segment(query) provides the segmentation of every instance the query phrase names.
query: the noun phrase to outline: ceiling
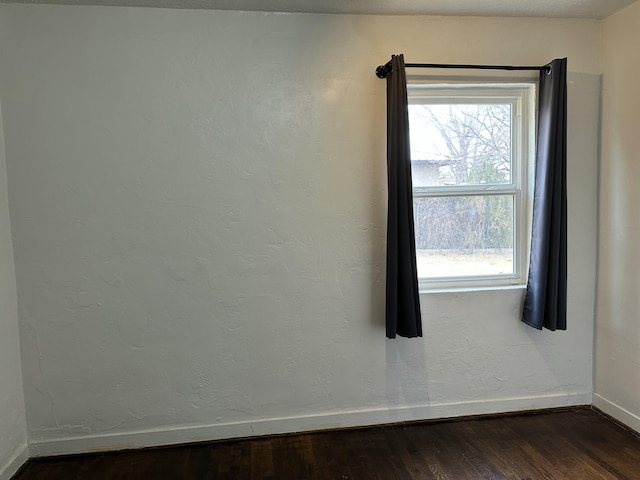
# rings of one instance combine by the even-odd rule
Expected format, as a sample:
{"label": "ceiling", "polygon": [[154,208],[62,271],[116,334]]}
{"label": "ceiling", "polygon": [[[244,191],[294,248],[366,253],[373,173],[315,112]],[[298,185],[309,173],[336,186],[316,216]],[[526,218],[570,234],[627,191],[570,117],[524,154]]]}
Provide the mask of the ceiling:
{"label": "ceiling", "polygon": [[79,5],[101,5],[208,9],[284,12],[372,14],[393,15],[412,15],[416,14],[433,15],[511,16],[566,17],[601,19],[632,3],[636,0],[0,0],[0,3],[33,3]]}

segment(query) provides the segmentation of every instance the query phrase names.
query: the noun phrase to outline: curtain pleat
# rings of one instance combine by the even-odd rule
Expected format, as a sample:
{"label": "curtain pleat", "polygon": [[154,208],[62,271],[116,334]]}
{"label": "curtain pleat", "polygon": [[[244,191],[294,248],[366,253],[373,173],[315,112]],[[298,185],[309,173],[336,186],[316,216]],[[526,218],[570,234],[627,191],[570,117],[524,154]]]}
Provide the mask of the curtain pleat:
{"label": "curtain pleat", "polygon": [[394,338],[398,335],[404,337],[422,337],[422,331],[416,259],[410,151],[408,105],[406,78],[403,55],[393,55],[392,60],[392,70],[387,76],[387,158],[388,192],[387,250],[386,291],[386,334],[388,338]]}
{"label": "curtain pleat", "polygon": [[565,57],[551,62],[549,72],[541,71],[539,84],[537,146],[530,262],[528,280],[524,303],[522,321],[537,329],[566,330],[567,282],[567,203],[566,170],[567,96],[567,84],[566,79],[567,61]]}

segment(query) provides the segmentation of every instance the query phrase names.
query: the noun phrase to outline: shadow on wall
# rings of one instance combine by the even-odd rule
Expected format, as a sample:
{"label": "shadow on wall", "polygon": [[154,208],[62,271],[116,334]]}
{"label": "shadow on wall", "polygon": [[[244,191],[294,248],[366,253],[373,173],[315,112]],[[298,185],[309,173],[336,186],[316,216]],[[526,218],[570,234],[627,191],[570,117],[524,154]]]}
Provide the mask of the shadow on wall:
{"label": "shadow on wall", "polygon": [[[397,339],[385,339],[386,367],[386,396],[387,406],[391,407],[416,406],[416,399],[420,399],[420,404],[425,405],[429,403],[428,381],[425,349],[426,345],[422,338],[409,339],[398,337]],[[399,409],[392,409],[389,414],[398,416]],[[407,419],[398,417],[398,421]]]}
{"label": "shadow on wall", "polygon": [[[593,343],[593,332],[595,309],[595,292],[597,245],[596,230],[598,175],[598,135],[588,135],[599,131],[601,75],[572,72],[568,72],[568,112],[567,124],[568,148],[567,167],[568,227],[568,289],[567,332],[538,331],[530,328],[525,330],[533,348],[537,350],[538,356],[548,369],[548,374],[557,380],[558,386],[548,393],[582,391],[591,376],[591,368],[581,369],[574,364],[574,359],[583,358],[585,349],[590,351]],[[575,371],[584,372],[584,377],[576,378]]]}

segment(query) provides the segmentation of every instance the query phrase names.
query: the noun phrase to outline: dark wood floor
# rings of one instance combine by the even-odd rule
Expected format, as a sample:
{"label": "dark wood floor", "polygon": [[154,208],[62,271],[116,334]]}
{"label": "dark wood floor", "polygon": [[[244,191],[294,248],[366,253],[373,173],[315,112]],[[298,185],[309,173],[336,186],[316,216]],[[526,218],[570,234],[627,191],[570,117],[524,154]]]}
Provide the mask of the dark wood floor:
{"label": "dark wood floor", "polygon": [[359,429],[221,442],[115,453],[31,460],[13,480],[198,479],[341,479],[452,479],[526,479],[611,480],[640,479],[640,438],[592,409],[582,408],[545,413]]}

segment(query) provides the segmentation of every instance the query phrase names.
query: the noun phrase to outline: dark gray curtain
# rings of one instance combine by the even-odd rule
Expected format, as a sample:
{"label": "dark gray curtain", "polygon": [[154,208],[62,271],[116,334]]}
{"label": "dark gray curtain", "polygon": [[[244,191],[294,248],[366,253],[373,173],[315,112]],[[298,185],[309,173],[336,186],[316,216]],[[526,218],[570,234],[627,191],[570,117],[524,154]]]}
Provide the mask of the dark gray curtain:
{"label": "dark gray curtain", "polygon": [[567,62],[566,58],[553,60],[548,71],[541,71],[539,85],[537,140],[537,148],[530,261],[528,281],[524,304],[522,321],[537,329],[566,330],[567,278],[567,204],[566,169],[567,90],[566,75]]}
{"label": "dark gray curtain", "polygon": [[394,339],[397,335],[405,337],[422,337],[422,332],[416,261],[410,153],[408,107],[405,66],[403,55],[393,55],[391,62],[391,70],[387,75],[387,159],[388,193],[387,252],[386,289],[386,336]]}

